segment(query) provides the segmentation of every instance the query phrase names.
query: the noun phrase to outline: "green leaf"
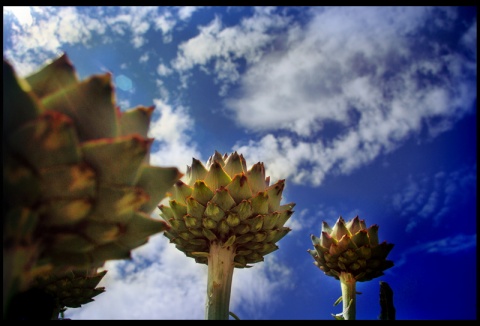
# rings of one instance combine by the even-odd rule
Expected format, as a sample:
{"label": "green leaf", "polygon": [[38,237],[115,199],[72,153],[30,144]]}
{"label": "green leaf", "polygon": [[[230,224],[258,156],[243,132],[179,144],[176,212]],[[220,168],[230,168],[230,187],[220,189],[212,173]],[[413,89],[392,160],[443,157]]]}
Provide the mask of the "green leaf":
{"label": "green leaf", "polygon": [[291,217],[293,213],[294,212],[290,210],[288,211],[284,211],[280,214],[278,219],[275,224],[275,227],[279,228],[283,227],[290,217]]}
{"label": "green leaf", "polygon": [[334,226],[331,233],[332,238],[336,239],[338,241],[345,235],[351,235],[345,224],[345,223],[344,219],[340,216]]}
{"label": "green leaf", "polygon": [[269,211],[276,211],[279,209],[283,191],[285,186],[285,180],[283,179],[265,189],[268,195],[268,199]]}
{"label": "green leaf", "polygon": [[56,92],[69,86],[78,84],[79,81],[74,67],[65,53],[59,57],[43,67],[38,71],[25,78],[25,79],[31,87],[33,91],[38,98],[42,98],[48,95]]}
{"label": "green leaf", "polygon": [[178,180],[173,187],[173,199],[174,199],[182,203],[186,203],[186,199],[190,196],[191,196],[193,189],[182,181]]}
{"label": "green leaf", "polygon": [[241,221],[237,214],[232,212],[227,213],[226,222],[227,223],[229,227],[233,228],[240,224]]}
{"label": "green leaf", "polygon": [[161,210],[160,216],[166,221],[167,221],[174,218],[173,212],[171,208],[168,206],[162,204],[157,207]]}
{"label": "green leaf", "polygon": [[3,64],[3,134],[7,136],[27,121],[32,120],[38,117],[42,111],[40,108],[40,103],[34,94],[26,81],[17,76],[11,64],[4,59]]}
{"label": "green leaf", "polygon": [[273,243],[275,243],[282,239],[285,235],[289,233],[292,230],[289,228],[286,227],[279,229],[277,233],[275,235],[271,241]]}
{"label": "green leaf", "polygon": [[375,224],[373,225],[372,225],[367,229],[369,240],[370,245],[373,247],[377,246],[379,244],[378,233],[379,226]]}
{"label": "green leaf", "polygon": [[186,200],[187,208],[187,212],[188,214],[200,219],[201,219],[205,211],[205,207],[192,197],[188,197]]}
{"label": "green leaf", "polygon": [[341,295],[334,303],[333,306],[337,306],[338,304],[342,302],[343,298]]}
{"label": "green leaf", "polygon": [[41,185],[40,180],[33,170],[10,155],[5,155],[3,163],[3,194],[5,202],[11,207],[16,206],[29,206],[34,204],[42,193],[40,189]]}
{"label": "green leaf", "polygon": [[[95,242],[86,239],[83,235],[71,233],[64,233],[58,234],[53,238],[53,243],[49,246],[50,256],[62,255],[70,253],[73,254],[86,254],[92,251],[96,246]],[[62,266],[64,264],[61,262]]]}
{"label": "green leaf", "polygon": [[222,247],[228,247],[234,244],[236,239],[235,233],[234,235],[230,236],[226,242],[224,243]]}
{"label": "green leaf", "polygon": [[120,137],[115,139],[104,139],[83,143],[81,147],[84,155],[85,161],[92,165],[97,172],[99,180],[103,184],[126,185],[135,185],[141,175],[138,172],[141,165],[142,164],[151,144],[151,140],[142,138],[136,135]]}
{"label": "green leaf", "polygon": [[59,199],[46,202],[43,206],[39,208],[42,215],[42,225],[47,226],[59,227],[72,226],[85,218],[92,208],[92,201],[89,199]]}
{"label": "green leaf", "polygon": [[247,178],[245,174],[241,173],[234,176],[230,184],[226,186],[231,196],[234,200],[237,205],[244,200],[250,199],[252,196],[252,192],[248,183]]}
{"label": "green leaf", "polygon": [[[273,213],[265,215],[263,219],[263,225],[262,229],[265,230],[269,230],[273,229],[276,225],[280,217],[280,213],[276,212],[273,212]],[[284,225],[279,225],[282,226]]]}
{"label": "green leaf", "polygon": [[136,212],[124,230],[122,235],[116,242],[121,245],[130,249],[134,249],[142,245],[147,242],[149,237],[153,235],[164,231],[168,228],[165,222],[161,220],[155,219],[148,215],[142,212]]}
{"label": "green leaf", "polygon": [[78,136],[81,142],[98,139],[117,137],[120,133],[118,121],[118,110],[114,105],[114,98],[113,87],[110,74],[95,75],[77,84],[71,85],[42,99],[42,103],[46,109],[64,113],[74,120],[78,132]]}
{"label": "green leaf", "polygon": [[84,198],[88,197],[93,198],[96,192],[96,186],[95,171],[85,163],[79,163],[81,164],[64,165],[56,166],[42,169],[40,172],[42,182],[41,183],[41,195],[43,200],[46,200],[54,198]]}
{"label": "green leaf", "polygon": [[96,201],[93,209],[89,217],[89,219],[101,222],[124,223],[130,219],[135,211],[139,210],[140,207],[148,201],[149,197],[147,193],[142,189],[137,187],[119,186],[100,186],[97,191]]}
{"label": "green leaf", "polygon": [[253,209],[250,201],[244,200],[240,203],[240,204],[233,208],[232,207],[232,211],[238,214],[238,216],[242,221],[248,218],[252,215],[253,211]]}
{"label": "green leaf", "polygon": [[259,214],[267,214],[269,213],[268,208],[268,197],[267,193],[265,191],[261,192],[260,192],[255,196],[251,199],[252,207],[254,213]]}
{"label": "green leaf", "polygon": [[213,241],[217,240],[217,236],[211,231],[207,228],[203,228],[202,231],[203,234],[208,240]]}
{"label": "green leaf", "polygon": [[214,195],[211,201],[212,202],[216,203],[223,211],[227,211],[235,205],[236,205],[235,201],[230,194],[230,193],[227,188],[221,187],[220,188],[216,190]]}
{"label": "green leaf", "polygon": [[187,170],[186,174],[187,178],[187,183],[189,186],[193,186],[198,180],[204,180],[206,175],[207,175],[208,171],[202,163],[198,160],[194,158],[192,160],[192,164],[191,166],[187,166]]}
{"label": "green leaf", "polygon": [[27,160],[33,166],[39,169],[55,165],[79,163],[81,158],[77,136],[72,120],[65,115],[55,112],[46,112],[34,120],[27,122],[20,128],[11,134],[8,140],[8,144],[13,152],[17,153]]}
{"label": "green leaf", "polygon": [[361,230],[355,234],[351,239],[352,243],[354,243],[357,247],[370,246],[370,243],[369,238],[367,232],[367,230]]}
{"label": "green leaf", "polygon": [[205,206],[207,205],[208,201],[210,201],[215,193],[206,185],[204,181],[200,180],[199,180],[194,183],[193,188],[192,196],[200,203]]}
{"label": "green leaf", "polygon": [[250,226],[251,233],[252,232],[257,232],[261,230],[263,225],[263,215],[258,215],[254,217],[248,219],[243,222],[244,223]]}
{"label": "green leaf", "polygon": [[137,134],[144,138],[148,138],[148,134],[151,117],[154,108],[153,106],[147,107],[139,106],[132,109],[130,109],[121,113],[119,119],[120,130],[119,135],[125,136],[132,134]]}
{"label": "green leaf", "polygon": [[176,220],[182,220],[187,213],[187,209],[186,205],[182,204],[175,200],[170,200],[169,202],[174,216]]}
{"label": "green leaf", "polygon": [[237,315],[230,311],[229,314],[231,316],[236,320],[240,320],[240,319]]}
{"label": "green leaf", "polygon": [[210,201],[207,206],[204,213],[205,216],[210,218],[217,222],[218,222],[225,216],[225,212],[213,201]]}
{"label": "green leaf", "polygon": [[249,184],[253,194],[255,194],[259,192],[263,192],[268,186],[268,182],[266,181],[265,174],[265,169],[263,163],[258,162],[252,166],[250,170],[248,170],[247,175]]}
{"label": "green leaf", "polygon": [[142,164],[139,173],[136,185],[144,190],[149,195],[149,199],[139,209],[149,215],[157,206],[161,200],[167,196],[167,192],[177,180],[179,180],[182,176],[178,169],[173,167],[165,167],[151,166],[146,164]]}
{"label": "green leaf", "polygon": [[238,174],[242,174],[247,171],[246,168],[246,163],[244,158],[243,155],[239,155],[235,150],[235,152],[228,156],[228,157],[225,161],[224,171],[232,178],[236,175]]}
{"label": "green leaf", "polygon": [[228,185],[232,180],[228,174],[223,170],[222,166],[219,162],[215,161],[214,161],[205,177],[205,182],[207,186],[208,186],[210,190],[214,191],[218,189],[223,186],[224,187]]}
{"label": "green leaf", "polygon": [[87,236],[87,239],[91,239],[94,243],[98,245],[102,245],[114,241],[120,237],[123,231],[121,225],[114,223],[109,223],[101,222],[91,221],[86,224],[82,232],[83,234]]}
{"label": "green leaf", "polygon": [[346,224],[347,229],[349,230],[352,235],[354,235],[362,229],[362,225],[361,224],[358,216],[357,216],[348,222]]}

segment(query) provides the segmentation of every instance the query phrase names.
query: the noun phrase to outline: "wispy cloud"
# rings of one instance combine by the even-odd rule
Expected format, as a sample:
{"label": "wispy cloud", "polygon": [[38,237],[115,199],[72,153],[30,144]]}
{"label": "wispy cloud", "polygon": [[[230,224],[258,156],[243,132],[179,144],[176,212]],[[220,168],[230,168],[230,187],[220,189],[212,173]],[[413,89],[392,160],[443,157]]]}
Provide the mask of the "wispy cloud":
{"label": "wispy cloud", "polygon": [[[195,66],[212,75],[225,96],[226,113],[243,129],[257,132],[251,139],[234,144],[231,149],[240,151],[248,160],[265,162],[272,179],[287,178],[296,183],[320,186],[327,174],[346,174],[401,146],[406,140],[424,129],[433,137],[451,128],[454,123],[471,112],[476,95],[476,20],[460,35],[441,36],[457,21],[456,8],[420,7],[312,7],[304,14],[310,18],[304,25],[294,22],[288,12],[270,7],[255,8],[236,25],[224,26],[219,15],[208,24],[200,27],[198,35],[178,45],[177,57],[168,65],[159,63],[158,73],[168,76],[173,68],[180,73],[178,81],[185,88]],[[161,30],[164,37],[171,37],[175,26],[195,12],[193,8],[147,7],[119,7],[113,16],[110,7],[88,8],[88,15],[75,7],[31,7],[31,19],[36,23],[29,26],[29,16],[13,27],[12,48],[4,54],[12,58],[20,74],[26,74],[61,50],[63,44],[83,43],[88,47],[93,35],[102,36],[100,42],[108,42],[111,37],[129,36],[134,47],[143,46],[148,29]],[[168,99],[169,93],[159,79],[159,92]],[[234,92],[228,93],[231,85],[238,85]],[[457,44],[450,44],[449,39],[460,39]]]}
{"label": "wispy cloud", "polygon": [[194,12],[200,9],[202,7],[194,6],[180,6],[182,7],[178,7],[178,15],[181,20],[187,20],[192,16]]}
{"label": "wispy cloud", "polygon": [[[262,138],[236,144],[234,148],[253,160],[262,158],[269,167],[271,175],[287,177],[296,182],[319,186],[327,174],[336,173],[346,174],[397,148],[408,138],[421,132],[424,127],[432,138],[450,128],[454,123],[471,112],[476,96],[476,55],[469,59],[462,54],[466,51],[474,51],[470,47],[476,38],[469,29],[460,37],[466,41],[456,45],[447,43],[442,35],[447,32],[444,28],[455,21],[455,9],[423,8],[369,8],[320,8],[304,29],[294,25],[282,40],[281,50],[265,53],[255,62],[251,64],[239,80],[240,90],[225,99],[226,104],[235,117],[234,121],[240,126],[264,134]],[[446,10],[447,15],[438,16],[438,10]]]}
{"label": "wispy cloud", "polygon": [[97,37],[96,42],[109,43],[119,36],[129,40],[134,48],[139,48],[145,45],[148,41],[145,36],[150,29],[161,30],[165,42],[171,41],[173,27],[177,25],[177,20],[172,14],[169,7],[146,6],[112,7],[97,6],[93,7],[66,7],[46,6],[42,7],[25,7],[21,10],[4,7],[4,15],[9,14],[17,16],[12,27],[11,48],[3,54],[14,63],[19,74],[23,76],[30,74],[46,61],[63,52],[65,44],[81,44],[90,48],[93,44],[93,36]]}
{"label": "wispy cloud", "polygon": [[278,15],[269,15],[270,10],[256,10],[253,16],[248,18],[244,18],[239,24],[231,27],[223,27],[221,18],[218,16],[207,25],[199,27],[199,34],[195,37],[179,45],[179,49],[177,57],[173,61],[171,65],[181,73],[196,66],[200,66],[207,72],[206,63],[214,62],[214,67],[213,72],[217,82],[221,84],[221,94],[225,94],[229,86],[234,83],[240,78],[239,65],[236,61],[238,59],[244,59],[248,64],[258,61],[263,52],[264,48],[276,38],[270,32],[274,30],[278,31],[289,23],[289,19]]}
{"label": "wispy cloud", "polygon": [[161,76],[167,76],[171,74],[173,72],[172,69],[168,68],[165,64],[161,63],[160,63],[157,68],[157,73]]}
{"label": "wispy cloud", "polygon": [[463,201],[468,197],[476,192],[476,165],[472,167],[464,167],[458,170],[448,173],[444,172],[437,172],[433,177],[425,176],[411,176],[409,177],[403,190],[393,195],[392,200],[393,208],[398,211],[401,217],[408,218],[405,231],[409,232],[426,222],[435,227],[448,215],[454,207]]}
{"label": "wispy cloud", "polygon": [[398,267],[405,264],[409,256],[413,255],[426,254],[435,254],[450,255],[467,250],[474,248],[476,248],[477,236],[476,234],[472,234],[468,235],[464,234],[459,234],[454,236],[448,237],[434,241],[427,242],[410,248],[402,253],[401,258],[394,263]]}
{"label": "wispy cloud", "polygon": [[[14,63],[17,72],[23,76],[31,73],[46,61],[63,52],[63,44],[74,44],[79,43],[87,46],[92,37],[93,33],[100,35],[104,33],[107,28],[98,19],[80,15],[75,7],[28,7],[23,10],[30,9],[31,20],[35,23],[33,24],[28,23],[24,20],[12,26],[12,35],[10,40],[12,47],[3,54]],[[4,14],[9,9],[4,9]]]}

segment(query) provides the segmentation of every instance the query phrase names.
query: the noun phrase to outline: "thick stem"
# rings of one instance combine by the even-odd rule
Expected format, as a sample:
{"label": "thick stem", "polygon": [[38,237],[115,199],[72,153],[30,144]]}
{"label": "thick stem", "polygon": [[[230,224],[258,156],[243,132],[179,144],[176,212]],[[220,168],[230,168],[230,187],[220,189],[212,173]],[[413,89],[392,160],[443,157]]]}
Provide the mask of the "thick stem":
{"label": "thick stem", "polygon": [[352,274],[345,272],[341,272],[339,279],[340,279],[342,295],[343,307],[343,316],[345,320],[356,320],[356,281]]}
{"label": "thick stem", "polygon": [[232,280],[233,276],[235,251],[233,247],[228,247],[224,248],[219,244],[215,242],[211,244],[208,259],[208,273],[207,294],[205,315],[205,319],[210,320],[229,320],[229,308]]}

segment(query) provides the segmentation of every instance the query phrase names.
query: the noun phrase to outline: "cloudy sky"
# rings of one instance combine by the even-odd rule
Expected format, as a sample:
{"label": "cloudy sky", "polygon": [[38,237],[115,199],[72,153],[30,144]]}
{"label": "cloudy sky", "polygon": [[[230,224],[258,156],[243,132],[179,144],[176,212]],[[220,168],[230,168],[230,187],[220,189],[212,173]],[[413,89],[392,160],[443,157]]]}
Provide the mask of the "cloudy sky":
{"label": "cloudy sky", "polygon": [[[368,225],[379,224],[379,238],[395,245],[388,257],[396,263],[383,277],[357,284],[357,319],[377,319],[379,314],[379,281],[386,281],[393,290],[397,319],[477,319],[476,270],[477,88],[477,7],[44,7],[3,7],[3,54],[21,76],[26,76],[65,51],[82,79],[98,73],[112,72],[116,90],[116,101],[122,110],[139,105],[156,105],[149,133],[155,139],[151,155],[153,165],[176,166],[184,173],[194,157],[205,162],[214,152],[243,154],[249,166],[261,160],[272,180],[286,179],[283,202],[296,202],[295,212],[286,225],[293,230],[277,244],[281,248],[250,269],[235,269],[230,309],[242,319],[329,319],[343,309],[333,304],[341,294],[340,283],[319,270],[306,250],[313,248],[309,235],[320,235],[322,220],[333,225],[340,215],[348,220],[358,215]],[[207,269],[179,251],[160,233],[134,252],[132,261],[109,261],[104,267],[109,271],[100,285],[107,288],[94,302],[77,309],[67,309],[66,317],[74,319],[204,319]]]}

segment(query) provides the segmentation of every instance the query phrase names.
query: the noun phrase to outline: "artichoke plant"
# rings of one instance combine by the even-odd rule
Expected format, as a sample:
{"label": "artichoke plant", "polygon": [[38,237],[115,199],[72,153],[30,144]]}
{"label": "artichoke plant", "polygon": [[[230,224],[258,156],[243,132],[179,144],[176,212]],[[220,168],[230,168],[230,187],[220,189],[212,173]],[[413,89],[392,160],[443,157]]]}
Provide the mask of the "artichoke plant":
{"label": "artichoke plant", "polygon": [[362,282],[371,280],[380,276],[384,275],[383,271],[393,266],[393,261],[387,260],[387,256],[394,245],[386,242],[379,243],[378,236],[378,231],[379,227],[375,224],[367,228],[364,220],[360,220],[358,216],[347,222],[340,216],[332,228],[324,221],[322,225],[322,231],[319,239],[311,234],[311,239],[314,246],[314,250],[309,249],[308,251],[314,259],[314,264],[322,270],[327,275],[335,278],[340,281],[342,293],[343,311],[340,317],[342,319],[355,319],[356,315],[356,282]]}
{"label": "artichoke plant", "polygon": [[150,215],[172,186],[182,175],[176,167],[157,167],[149,164],[149,152],[152,139],[146,138],[153,107],[138,106],[122,113],[115,104],[113,86],[110,74],[94,75],[80,82],[68,56],[64,54],[26,78],[18,77],[9,61],[3,60],[3,243],[3,309],[4,317],[9,302],[15,294],[28,290],[35,278],[46,273],[59,274],[100,267],[108,260],[129,258],[132,250],[146,243],[151,235],[164,231],[169,227],[162,219],[154,219]]}
{"label": "artichoke plant", "polygon": [[197,263],[208,265],[208,277],[205,319],[228,319],[231,286],[234,268],[249,268],[253,264],[264,260],[264,256],[278,249],[276,243],[292,229],[283,226],[293,213],[294,203],[280,205],[285,184],[284,178],[270,185],[270,177],[265,177],[264,163],[258,162],[248,169],[244,157],[236,152],[222,155],[217,150],[204,165],[194,157],[191,166],[187,166],[186,181],[179,180],[174,185],[168,205],[159,204],[160,214],[170,227],[164,234],[181,251],[188,257],[194,258]]}
{"label": "artichoke plant", "polygon": [[[28,291],[22,292],[20,296],[16,296],[9,309],[10,314],[7,319],[27,320],[40,319],[51,319],[55,320],[59,318],[67,308],[78,308],[85,304],[94,301],[93,297],[105,292],[105,287],[96,287],[108,271],[97,272],[96,267],[88,270],[69,271],[65,273],[58,274],[54,273],[48,273],[40,275],[33,280]],[[41,296],[46,302],[50,301],[48,306],[42,307],[42,311],[36,312],[39,302]]]}
{"label": "artichoke plant", "polygon": [[55,307],[52,315],[52,319],[56,319],[60,313],[69,308],[78,308],[85,304],[95,300],[92,298],[106,291],[104,287],[97,287],[98,284],[106,274],[106,270],[98,272],[96,268],[88,270],[72,270],[59,275],[53,274],[41,275],[33,281],[31,288],[41,290],[50,295],[54,298]]}

